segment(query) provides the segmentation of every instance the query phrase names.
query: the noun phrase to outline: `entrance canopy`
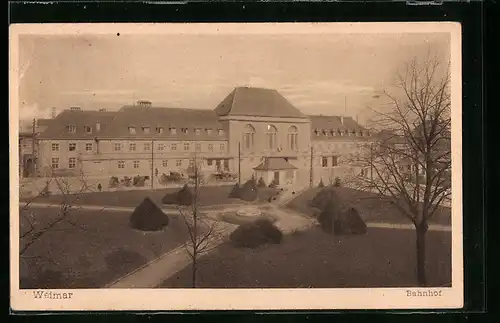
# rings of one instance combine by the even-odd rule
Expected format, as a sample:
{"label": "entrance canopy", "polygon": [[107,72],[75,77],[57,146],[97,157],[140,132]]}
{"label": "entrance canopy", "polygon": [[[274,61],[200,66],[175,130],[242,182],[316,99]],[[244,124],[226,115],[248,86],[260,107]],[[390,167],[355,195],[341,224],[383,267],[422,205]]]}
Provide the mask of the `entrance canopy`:
{"label": "entrance canopy", "polygon": [[254,168],[254,170],[259,171],[268,171],[289,170],[294,170],[298,168],[294,166],[288,162],[283,158],[275,157],[267,157],[263,162]]}

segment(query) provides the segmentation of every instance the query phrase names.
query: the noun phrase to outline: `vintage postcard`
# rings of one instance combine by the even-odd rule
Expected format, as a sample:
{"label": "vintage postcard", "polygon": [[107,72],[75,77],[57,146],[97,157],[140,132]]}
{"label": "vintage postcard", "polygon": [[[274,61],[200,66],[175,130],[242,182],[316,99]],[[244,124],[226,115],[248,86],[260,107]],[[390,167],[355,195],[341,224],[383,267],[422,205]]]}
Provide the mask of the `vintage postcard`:
{"label": "vintage postcard", "polygon": [[458,23],[413,23],[57,24],[10,25],[10,170],[11,308],[18,311],[131,310],[420,309],[459,308],[463,306],[461,83],[461,27]]}

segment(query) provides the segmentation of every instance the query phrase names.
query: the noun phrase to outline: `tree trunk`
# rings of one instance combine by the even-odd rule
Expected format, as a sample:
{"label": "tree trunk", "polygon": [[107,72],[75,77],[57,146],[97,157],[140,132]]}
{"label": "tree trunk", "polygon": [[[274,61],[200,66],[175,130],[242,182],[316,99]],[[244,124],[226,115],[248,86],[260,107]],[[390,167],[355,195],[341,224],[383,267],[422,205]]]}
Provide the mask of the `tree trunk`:
{"label": "tree trunk", "polygon": [[422,287],[426,286],[427,283],[426,278],[425,264],[426,264],[426,256],[425,236],[427,229],[426,222],[416,227],[417,240],[416,238],[417,267],[417,273],[418,285]]}
{"label": "tree trunk", "polygon": [[197,268],[196,253],[194,253],[192,261],[192,288],[196,288],[196,280]]}

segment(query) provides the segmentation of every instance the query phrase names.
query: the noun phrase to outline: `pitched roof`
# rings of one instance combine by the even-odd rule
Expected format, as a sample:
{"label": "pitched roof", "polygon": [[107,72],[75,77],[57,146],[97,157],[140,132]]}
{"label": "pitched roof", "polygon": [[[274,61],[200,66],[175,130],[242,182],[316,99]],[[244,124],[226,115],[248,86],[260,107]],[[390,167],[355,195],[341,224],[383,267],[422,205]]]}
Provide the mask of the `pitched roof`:
{"label": "pitched roof", "polygon": [[[101,133],[106,126],[113,118],[116,112],[91,111],[79,110],[64,110],[48,123],[48,127],[41,133],[39,139],[59,138],[92,139],[100,132],[96,132],[96,123],[99,122],[101,126]],[[69,133],[68,128],[69,124],[75,126],[76,128],[74,133]],[[92,128],[92,133],[86,133],[84,127],[88,126]]]}
{"label": "pitched roof", "polygon": [[264,162],[263,162],[253,169],[256,170],[291,170],[296,169],[298,168],[294,166],[287,162],[284,158],[272,157],[267,157],[269,158],[265,158]]}
{"label": "pitched roof", "polygon": [[[336,116],[312,115],[308,115],[311,122],[312,140],[342,141],[349,140],[365,140],[368,135],[370,134],[368,130],[362,126],[350,117],[344,117]],[[349,131],[349,135],[355,132],[357,136],[345,136],[345,131]],[[322,132],[326,131],[326,135]],[[314,133],[317,131],[317,135]]]}
{"label": "pitched roof", "polygon": [[221,102],[214,110],[218,116],[243,116],[266,117],[279,117],[300,118],[304,118],[305,116],[302,112],[295,107],[277,91],[273,89],[269,89],[249,87],[237,87],[225,98]]}
{"label": "pitched roof", "polygon": [[[154,137],[175,140],[223,140],[227,139],[227,135],[220,136],[217,131],[219,129],[225,129],[224,125],[219,121],[217,116],[214,111],[208,110],[154,107],[128,106],[123,106],[115,115],[113,120],[108,127],[101,132],[100,137],[116,137],[149,138]],[[130,134],[129,132],[129,127],[136,127],[136,134]],[[147,133],[142,131],[141,127],[149,127],[151,132]],[[163,133],[156,133],[156,127],[163,127]],[[171,134],[168,129],[171,128],[176,128],[176,134]],[[188,129],[187,134],[181,132],[182,127]],[[201,129],[200,134],[195,134],[195,129]],[[204,129],[213,129],[210,135]]]}

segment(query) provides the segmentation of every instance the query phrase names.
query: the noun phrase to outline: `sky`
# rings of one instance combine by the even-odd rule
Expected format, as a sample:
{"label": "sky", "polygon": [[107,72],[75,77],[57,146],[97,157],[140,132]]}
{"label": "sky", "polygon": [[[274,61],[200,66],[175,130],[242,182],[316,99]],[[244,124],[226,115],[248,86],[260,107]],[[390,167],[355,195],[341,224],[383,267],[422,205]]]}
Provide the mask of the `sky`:
{"label": "sky", "polygon": [[55,35],[45,36],[23,35],[19,38],[20,102],[20,119],[25,120],[50,117],[52,106],[59,112],[72,106],[79,106],[83,109],[105,108],[111,111],[138,100],[151,100],[154,106],[161,106],[200,109],[212,109],[237,86],[252,86],[276,89],[305,114],[342,115],[358,118],[362,124],[370,117],[369,108],[377,104],[377,98],[382,91],[392,86],[398,70],[414,57],[421,57],[430,51],[449,61],[449,33],[407,34],[328,34],[302,35],[285,34],[245,35],[240,34],[210,35],[191,34],[143,35]]}

